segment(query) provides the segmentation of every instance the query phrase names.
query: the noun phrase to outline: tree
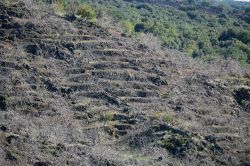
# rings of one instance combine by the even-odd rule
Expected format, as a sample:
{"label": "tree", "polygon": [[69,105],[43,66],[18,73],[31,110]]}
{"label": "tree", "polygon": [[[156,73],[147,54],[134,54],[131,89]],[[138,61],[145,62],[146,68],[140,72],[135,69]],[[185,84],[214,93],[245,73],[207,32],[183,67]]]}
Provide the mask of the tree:
{"label": "tree", "polygon": [[137,32],[141,32],[145,30],[145,25],[141,23],[137,23],[139,24],[136,24],[134,29],[136,33]]}

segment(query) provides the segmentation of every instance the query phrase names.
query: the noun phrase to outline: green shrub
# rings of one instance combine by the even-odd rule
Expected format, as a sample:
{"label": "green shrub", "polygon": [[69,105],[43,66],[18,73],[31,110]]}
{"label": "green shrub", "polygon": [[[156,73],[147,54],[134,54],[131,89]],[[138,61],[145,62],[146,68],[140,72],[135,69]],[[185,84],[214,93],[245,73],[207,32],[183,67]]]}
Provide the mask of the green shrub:
{"label": "green shrub", "polygon": [[162,118],[164,122],[171,124],[175,124],[175,120],[176,121],[173,116],[169,115],[167,115],[167,114],[162,117]]}
{"label": "green shrub", "polygon": [[195,12],[193,11],[189,11],[188,10],[187,15],[190,19],[196,19],[198,16],[199,15]]}
{"label": "green shrub", "polygon": [[175,125],[179,123],[177,118],[172,115],[169,114],[165,112],[155,112],[153,115],[153,117],[159,120],[161,120],[166,123],[173,125]]}
{"label": "green shrub", "polygon": [[132,34],[132,33],[134,29],[134,27],[133,23],[128,20],[124,20],[126,21],[122,21],[122,27],[125,33],[130,34],[128,35]]}
{"label": "green shrub", "polygon": [[110,121],[112,120],[114,113],[112,112],[103,112],[105,113],[101,114],[101,120],[105,122]]}
{"label": "green shrub", "polygon": [[82,18],[89,19],[95,19],[96,17],[96,13],[94,9],[89,5],[85,4],[81,5],[80,5],[77,11],[77,15],[81,16]]}

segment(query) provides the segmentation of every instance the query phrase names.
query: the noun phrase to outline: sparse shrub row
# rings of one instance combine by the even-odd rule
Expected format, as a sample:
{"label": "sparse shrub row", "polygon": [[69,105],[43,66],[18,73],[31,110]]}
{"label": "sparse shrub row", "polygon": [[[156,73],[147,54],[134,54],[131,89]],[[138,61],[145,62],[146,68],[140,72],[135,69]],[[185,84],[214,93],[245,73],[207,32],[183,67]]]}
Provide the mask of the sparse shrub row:
{"label": "sparse shrub row", "polygon": [[95,20],[97,15],[96,12],[90,5],[81,3],[81,5],[79,2],[72,0],[34,0],[35,2],[40,3],[46,3],[54,6],[55,10],[58,12],[67,14],[72,15],[77,15],[81,17],[82,18],[90,20]]}

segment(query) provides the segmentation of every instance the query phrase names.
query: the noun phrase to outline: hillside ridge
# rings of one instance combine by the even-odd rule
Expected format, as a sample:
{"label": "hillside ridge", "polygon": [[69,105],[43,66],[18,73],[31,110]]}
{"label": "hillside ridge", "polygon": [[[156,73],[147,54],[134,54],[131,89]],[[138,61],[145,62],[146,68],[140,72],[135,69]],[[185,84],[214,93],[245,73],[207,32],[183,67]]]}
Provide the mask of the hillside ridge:
{"label": "hillside ridge", "polygon": [[39,166],[62,165],[178,165],[248,165],[249,159],[250,131],[249,127],[250,109],[250,75],[249,70],[241,68],[235,61],[223,60],[209,63],[204,63],[190,59],[182,53],[174,50],[154,50],[141,41],[126,37],[118,32],[114,32],[79,18],[71,20],[54,12],[48,6],[44,8],[25,2],[0,3],[0,165],[24,165]]}

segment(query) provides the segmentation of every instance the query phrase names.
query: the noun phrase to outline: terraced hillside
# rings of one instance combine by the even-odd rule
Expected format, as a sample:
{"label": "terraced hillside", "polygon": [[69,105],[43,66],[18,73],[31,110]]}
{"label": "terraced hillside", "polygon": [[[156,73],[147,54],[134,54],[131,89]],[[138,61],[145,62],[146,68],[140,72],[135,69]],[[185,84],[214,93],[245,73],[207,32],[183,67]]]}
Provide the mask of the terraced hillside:
{"label": "terraced hillside", "polygon": [[204,64],[190,59],[175,50],[154,50],[142,42],[123,37],[120,33],[99,27],[83,20],[60,16],[50,10],[40,9],[29,3],[0,3],[0,165],[30,165],[39,166],[62,165],[178,165],[249,165],[250,137],[250,88],[250,75],[248,70],[241,69],[236,63],[229,61],[216,62],[209,64]]}

